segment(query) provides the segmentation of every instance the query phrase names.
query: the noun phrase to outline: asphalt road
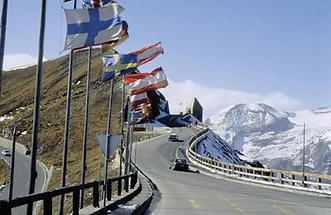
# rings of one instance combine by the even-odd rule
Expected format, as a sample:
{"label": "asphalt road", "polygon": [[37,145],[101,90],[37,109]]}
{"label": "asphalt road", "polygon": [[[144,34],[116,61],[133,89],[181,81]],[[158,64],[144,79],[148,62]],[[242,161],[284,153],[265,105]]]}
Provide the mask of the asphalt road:
{"label": "asphalt road", "polygon": [[[168,142],[166,135],[138,144],[136,152],[133,151],[133,158],[146,175],[149,176],[158,187],[161,194],[160,200],[152,208],[148,213],[159,214],[196,214],[249,215],[277,215],[326,215],[331,214],[331,199],[315,197],[279,191],[217,179],[193,172],[188,172],[174,171],[168,168],[175,158],[177,149],[181,143],[177,142]],[[192,130],[187,128],[175,129],[175,131],[181,139],[186,139],[193,134]],[[138,157],[134,157],[135,153]]]}
{"label": "asphalt road", "polygon": [[[13,194],[13,198],[24,196],[28,194],[29,187],[30,173],[30,166],[31,160],[29,156],[26,156],[16,150],[15,159],[14,175]],[[36,182],[36,187],[35,189],[36,193],[42,191],[42,187],[45,182],[47,174],[40,165],[39,166],[37,162],[37,170],[38,176]],[[23,206],[12,209],[12,214],[18,215],[22,214],[26,214],[26,206]],[[7,186],[2,190],[0,192],[0,200],[8,200],[9,186]],[[1,153],[5,149],[11,152],[11,148],[9,149],[5,147],[3,143],[0,143],[0,158],[1,157],[10,163],[11,161],[11,157],[3,156]]]}

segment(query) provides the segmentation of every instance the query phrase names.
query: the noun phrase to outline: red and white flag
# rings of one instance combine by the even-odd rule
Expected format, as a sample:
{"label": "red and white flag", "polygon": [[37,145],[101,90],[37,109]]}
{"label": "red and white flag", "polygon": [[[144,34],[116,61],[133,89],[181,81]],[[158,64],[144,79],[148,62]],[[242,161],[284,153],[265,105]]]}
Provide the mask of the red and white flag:
{"label": "red and white flag", "polygon": [[146,103],[150,103],[150,98],[149,100],[148,96],[146,92],[139,94],[130,96],[129,99],[130,99],[130,103],[131,107],[135,107],[141,104]]}
{"label": "red and white flag", "polygon": [[164,52],[163,48],[161,46],[161,41],[150,46],[145,47],[142,49],[130,52],[129,54],[136,54],[138,59],[139,65],[142,65],[152,60],[161,54],[165,53]]}
{"label": "red and white flag", "polygon": [[128,87],[129,93],[131,95],[135,95],[148,91],[156,90],[157,89],[166,87],[168,84],[168,82],[165,74],[161,67],[160,67],[150,72],[152,73],[141,73],[128,75],[123,78],[124,83],[129,86]]}

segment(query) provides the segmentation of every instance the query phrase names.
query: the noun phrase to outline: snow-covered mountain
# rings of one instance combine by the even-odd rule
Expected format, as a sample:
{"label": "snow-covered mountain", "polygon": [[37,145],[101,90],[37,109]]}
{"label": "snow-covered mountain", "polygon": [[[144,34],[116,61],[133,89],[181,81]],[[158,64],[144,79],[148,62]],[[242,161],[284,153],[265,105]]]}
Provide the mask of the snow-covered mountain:
{"label": "snow-covered mountain", "polygon": [[258,160],[263,164],[271,168],[280,169],[301,170],[302,161],[303,135],[303,124],[306,123],[305,137],[306,141],[305,160],[305,166],[307,171],[318,173],[331,174],[331,108],[327,107],[296,112],[286,112],[282,113],[265,104],[239,104],[220,111],[220,112],[206,120],[206,122],[212,130],[216,132],[223,139],[243,154],[251,159]]}

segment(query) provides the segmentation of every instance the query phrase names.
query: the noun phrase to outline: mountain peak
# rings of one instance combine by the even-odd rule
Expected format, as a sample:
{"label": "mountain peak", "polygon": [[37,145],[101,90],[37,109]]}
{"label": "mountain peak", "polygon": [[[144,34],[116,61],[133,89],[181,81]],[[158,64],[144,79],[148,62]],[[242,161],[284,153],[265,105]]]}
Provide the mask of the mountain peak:
{"label": "mountain peak", "polygon": [[229,130],[233,130],[240,131],[244,133],[259,132],[265,132],[272,131],[277,133],[283,131],[287,130],[293,127],[295,125],[289,121],[286,115],[265,104],[261,103],[252,103],[250,104],[239,104],[223,110],[214,116],[209,119],[209,123],[218,126],[218,129]]}

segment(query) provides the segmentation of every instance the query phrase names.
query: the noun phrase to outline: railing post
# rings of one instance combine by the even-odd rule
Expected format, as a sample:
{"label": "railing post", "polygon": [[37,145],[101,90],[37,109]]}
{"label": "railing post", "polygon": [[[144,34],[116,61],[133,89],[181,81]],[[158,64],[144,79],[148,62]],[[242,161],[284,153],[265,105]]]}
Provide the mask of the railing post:
{"label": "railing post", "polygon": [[99,207],[99,183],[97,180],[95,183],[94,181],[93,188],[93,206],[95,207]]}
{"label": "railing post", "polygon": [[303,187],[307,187],[306,183],[304,182],[307,181],[307,177],[308,176],[304,175],[302,177],[302,185]]}
{"label": "railing post", "polygon": [[280,182],[282,184],[284,184],[283,178],[284,180],[284,175],[285,174],[281,173],[281,177]]}
{"label": "railing post", "polygon": [[135,185],[137,181],[137,171],[131,176],[131,180],[130,189],[134,189]]}
{"label": "railing post", "polygon": [[72,214],[74,215],[78,215],[79,213],[79,209],[80,197],[79,199],[80,195],[80,191],[78,188],[74,190],[73,193],[73,210]]}
{"label": "railing post", "polygon": [[295,186],[295,182],[292,180],[295,180],[295,175],[293,173],[291,177],[292,181],[292,186]]}
{"label": "railing post", "polygon": [[118,186],[117,190],[118,188],[117,192],[118,190],[117,195],[120,196],[121,196],[122,186],[122,178],[119,178],[118,182]]}
{"label": "railing post", "polygon": [[125,191],[128,192],[129,192],[129,177],[127,174],[125,177]]}
{"label": "railing post", "polygon": [[[317,177],[317,183],[321,183],[321,178],[319,177]],[[318,185],[317,188],[320,189],[321,189],[321,185]]]}
{"label": "railing post", "polygon": [[44,198],[43,203],[44,211],[44,215],[47,215],[52,214],[52,197],[49,197],[45,199]]}
{"label": "railing post", "polygon": [[109,180],[108,178],[107,185],[108,183],[107,188],[107,192],[106,190],[107,194],[107,200],[110,201],[111,201],[112,191],[112,179],[110,178]]}
{"label": "railing post", "polygon": [[270,181],[273,182],[274,182],[273,177],[273,172],[271,170],[269,174],[270,176]]}
{"label": "railing post", "polygon": [[0,200],[0,210],[2,215],[9,215],[11,214],[11,210],[10,205],[8,201]]}

